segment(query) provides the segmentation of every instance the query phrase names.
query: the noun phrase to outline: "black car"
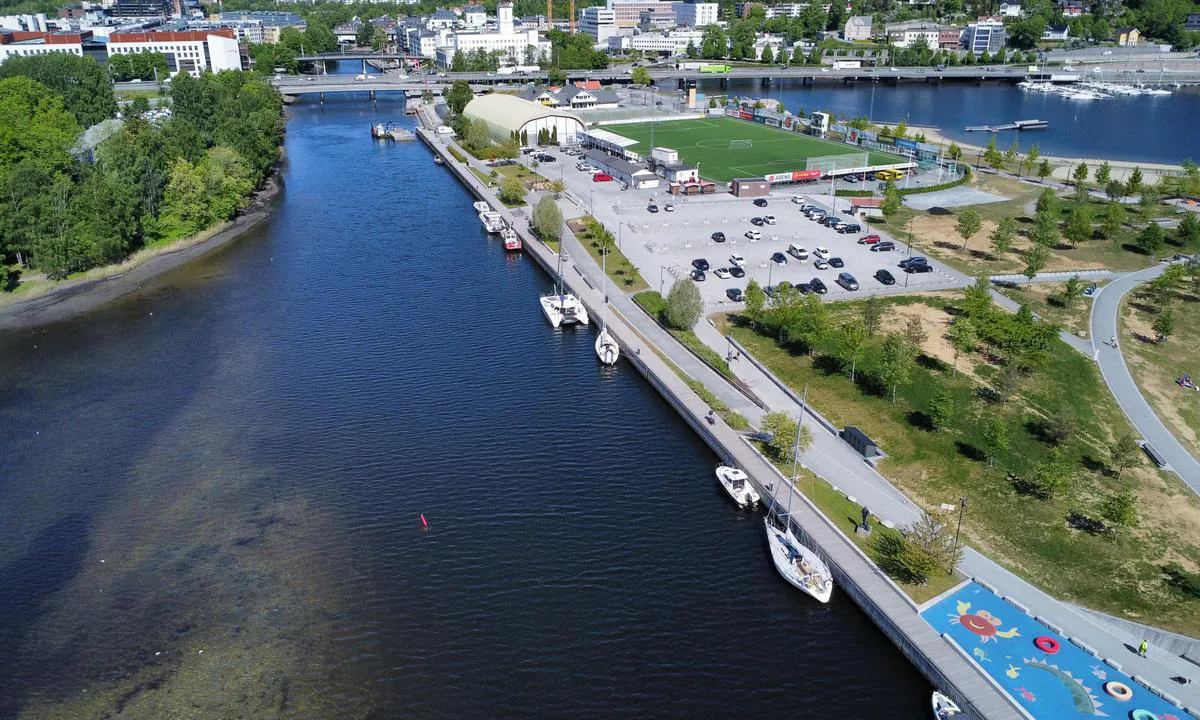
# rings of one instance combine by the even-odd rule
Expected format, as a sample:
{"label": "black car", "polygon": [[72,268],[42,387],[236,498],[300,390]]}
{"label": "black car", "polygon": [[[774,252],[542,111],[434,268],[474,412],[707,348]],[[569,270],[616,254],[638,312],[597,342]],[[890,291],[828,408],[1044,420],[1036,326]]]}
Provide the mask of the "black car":
{"label": "black car", "polygon": [[739,288],[729,288],[726,292],[727,297],[734,302],[741,302],[745,300],[743,291]]}
{"label": "black car", "polygon": [[702,272],[710,270],[710,264],[706,259],[702,258],[697,258],[692,261],[692,266],[698,270]]}
{"label": "black car", "polygon": [[768,201],[763,198],[756,198],[753,202],[754,205],[760,207],[768,207]]}
{"label": "black car", "polygon": [[814,290],[813,286],[809,283],[799,283],[794,287],[802,294],[811,294]]}
{"label": "black car", "polygon": [[726,241],[725,233],[721,232],[715,232],[711,235],[711,239],[715,242],[721,243]]}
{"label": "black car", "polygon": [[845,265],[844,261],[839,257],[833,257],[828,260],[828,264],[832,267],[837,268],[843,268]]}
{"label": "black car", "polygon": [[848,223],[838,227],[837,231],[843,234],[854,233],[858,233],[862,231],[862,229],[860,225],[856,223]]}
{"label": "black car", "polygon": [[772,254],[771,259],[773,262],[779,265],[783,265],[787,264],[788,260],[787,256],[781,252],[776,252]]}
{"label": "black car", "polygon": [[840,222],[840,219],[833,215],[828,215],[821,218],[819,222],[822,226],[831,227]]}
{"label": "black car", "polygon": [[888,241],[883,241],[871,246],[871,252],[882,252],[893,251],[895,250],[895,246],[894,242]]}
{"label": "black car", "polygon": [[737,278],[741,278],[745,276],[745,271],[742,267],[735,265],[731,265],[728,269],[732,277]]}
{"label": "black car", "polygon": [[647,209],[650,213],[658,213],[659,211],[659,207],[655,204],[650,204]]}
{"label": "black car", "polygon": [[920,263],[918,264],[910,264],[905,268],[906,272],[913,273],[927,273],[933,271],[933,267],[927,263]]}
{"label": "black car", "polygon": [[847,272],[843,272],[838,275],[836,282],[848,291],[857,291],[859,288],[859,284],[852,274]]}
{"label": "black car", "polygon": [[896,281],[893,275],[887,269],[879,269],[874,276],[878,281],[884,285],[894,285]]}
{"label": "black car", "polygon": [[928,260],[923,256],[915,255],[901,261],[897,266],[911,273],[914,266],[928,266]]}
{"label": "black car", "polygon": [[750,221],[753,225],[758,226],[763,226],[764,222],[763,218],[759,217],[753,217]]}
{"label": "black car", "polygon": [[777,295],[777,286],[773,285],[768,285],[763,287],[764,293],[770,298],[775,298]]}
{"label": "black car", "polygon": [[828,289],[825,283],[819,278],[813,278],[809,284],[814,292],[818,294],[824,294],[828,292]]}
{"label": "black car", "polygon": [[702,282],[706,280],[706,273],[698,269],[695,269],[690,273],[690,277],[697,282]]}

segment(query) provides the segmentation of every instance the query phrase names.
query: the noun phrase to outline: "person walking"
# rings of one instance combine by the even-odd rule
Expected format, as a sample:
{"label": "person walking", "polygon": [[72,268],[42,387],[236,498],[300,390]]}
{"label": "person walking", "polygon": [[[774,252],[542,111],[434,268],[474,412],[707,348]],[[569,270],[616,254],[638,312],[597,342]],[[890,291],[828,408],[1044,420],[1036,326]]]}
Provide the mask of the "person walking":
{"label": "person walking", "polygon": [[1143,658],[1147,657],[1148,649],[1148,643],[1146,639],[1143,639],[1140,644],[1138,650],[1138,654]]}
{"label": "person walking", "polygon": [[1117,349],[1117,341],[1115,335],[1111,337],[1109,345],[1114,349]]}

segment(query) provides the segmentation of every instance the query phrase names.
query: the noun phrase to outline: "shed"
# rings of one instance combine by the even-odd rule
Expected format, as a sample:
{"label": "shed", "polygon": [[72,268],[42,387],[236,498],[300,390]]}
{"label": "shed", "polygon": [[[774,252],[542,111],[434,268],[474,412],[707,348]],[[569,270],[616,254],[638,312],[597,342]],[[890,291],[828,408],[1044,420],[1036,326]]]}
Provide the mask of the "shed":
{"label": "shed", "polygon": [[770,188],[770,183],[763,178],[740,178],[732,180],[731,189],[732,194],[738,197],[753,197],[768,196]]}
{"label": "shed", "polygon": [[841,438],[849,444],[865,458],[871,458],[882,454],[875,443],[864,433],[854,426],[846,426],[840,433]]}

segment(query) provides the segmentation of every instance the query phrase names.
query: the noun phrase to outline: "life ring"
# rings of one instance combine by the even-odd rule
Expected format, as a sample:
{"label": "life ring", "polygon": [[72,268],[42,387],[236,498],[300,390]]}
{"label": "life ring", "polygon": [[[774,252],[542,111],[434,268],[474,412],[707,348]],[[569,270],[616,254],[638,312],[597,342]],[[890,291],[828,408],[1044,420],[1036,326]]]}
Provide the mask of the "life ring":
{"label": "life ring", "polygon": [[1035,646],[1040,650],[1048,654],[1056,654],[1060,649],[1061,645],[1056,639],[1046,636],[1039,636],[1034,641]]}
{"label": "life ring", "polygon": [[1104,689],[1107,694],[1120,701],[1127,701],[1133,697],[1133,690],[1125,683],[1118,681],[1110,681],[1104,684]]}
{"label": "life ring", "polygon": [[1160,720],[1159,716],[1151,712],[1144,709],[1135,709],[1130,713],[1131,720]]}

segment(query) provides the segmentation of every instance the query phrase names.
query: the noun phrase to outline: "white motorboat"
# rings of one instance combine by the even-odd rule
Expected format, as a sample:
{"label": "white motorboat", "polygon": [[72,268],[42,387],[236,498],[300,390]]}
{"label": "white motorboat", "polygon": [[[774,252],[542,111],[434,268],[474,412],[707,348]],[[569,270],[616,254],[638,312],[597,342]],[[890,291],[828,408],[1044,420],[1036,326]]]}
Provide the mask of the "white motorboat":
{"label": "white motorboat", "polygon": [[797,540],[790,529],[784,530],[773,526],[769,516],[764,521],[773,561],[777,570],[789,583],[823,603],[827,603],[830,599],[833,587],[832,577],[828,568],[816,554]]}
{"label": "white motorboat", "polygon": [[473,207],[476,211],[481,213],[490,211],[491,209],[489,205],[486,201],[477,201],[473,203]]}
{"label": "white motorboat", "polygon": [[935,720],[948,720],[959,716],[962,711],[950,698],[938,691],[934,691],[932,695],[932,704]]}
{"label": "white motorboat", "polygon": [[602,289],[603,315],[599,333],[595,342],[595,351],[600,362],[605,365],[615,365],[620,355],[619,345],[607,330],[607,295],[606,252],[602,257]]}
{"label": "white motorboat", "polygon": [[589,319],[586,309],[578,298],[570,293],[560,292],[553,294],[542,296],[540,300],[543,311],[553,327],[557,328],[563,325],[572,324],[589,325]]}
{"label": "white motorboat", "polygon": [[718,480],[727,493],[739,507],[745,508],[760,503],[761,497],[750,482],[746,473],[739,468],[719,464],[716,468],[715,473]]}
{"label": "white motorboat", "polygon": [[485,211],[479,213],[479,218],[486,231],[490,233],[500,233],[507,227],[503,219],[501,213],[494,211]]}

